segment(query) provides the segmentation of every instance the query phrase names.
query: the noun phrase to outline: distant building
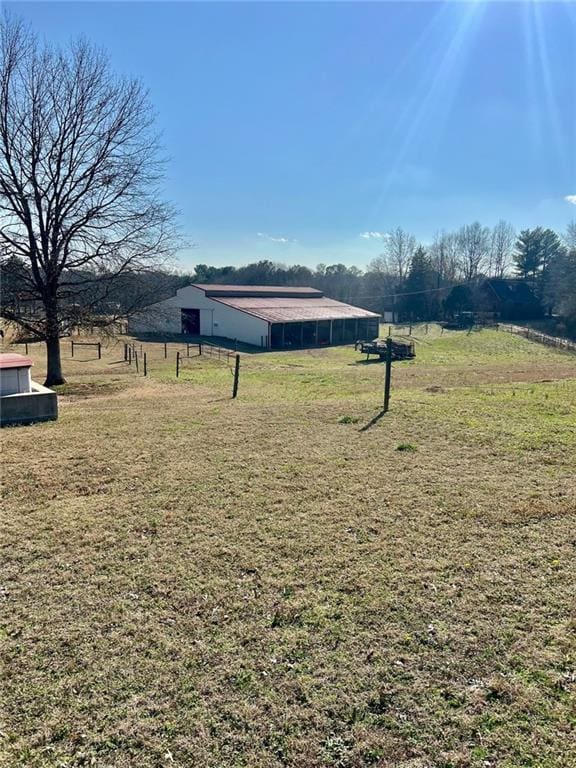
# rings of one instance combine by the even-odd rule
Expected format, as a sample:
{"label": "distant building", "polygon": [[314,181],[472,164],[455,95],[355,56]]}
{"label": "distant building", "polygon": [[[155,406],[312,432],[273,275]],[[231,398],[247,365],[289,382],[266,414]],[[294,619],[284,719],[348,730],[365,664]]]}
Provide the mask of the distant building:
{"label": "distant building", "polygon": [[325,297],[321,291],[307,287],[291,287],[193,284],[178,290],[176,296],[151,306],[131,320],[128,329],[130,333],[161,333],[223,337],[262,347],[274,349],[350,344],[359,339],[372,339],[378,337],[380,316],[375,313]]}
{"label": "distant building", "polygon": [[481,283],[478,304],[484,312],[492,314],[494,319],[509,320],[535,319],[543,316],[544,312],[542,305],[529,286],[524,280],[500,278],[491,278]]}

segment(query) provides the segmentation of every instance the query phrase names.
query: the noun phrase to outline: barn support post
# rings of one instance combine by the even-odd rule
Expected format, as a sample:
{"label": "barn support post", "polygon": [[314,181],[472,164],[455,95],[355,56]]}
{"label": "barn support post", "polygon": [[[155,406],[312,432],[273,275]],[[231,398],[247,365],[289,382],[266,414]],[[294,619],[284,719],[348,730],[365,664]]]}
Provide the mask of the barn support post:
{"label": "barn support post", "polygon": [[127,345],[125,341],[124,344],[124,361],[126,362],[128,358],[128,356]]}
{"label": "barn support post", "polygon": [[239,380],[240,358],[240,354],[236,354],[235,357],[234,378],[232,397],[233,399],[237,397]]}
{"label": "barn support post", "polygon": [[385,376],[384,399],[383,407],[384,413],[388,412],[389,408],[391,378],[392,356],[392,340],[389,336],[386,340],[386,361]]}

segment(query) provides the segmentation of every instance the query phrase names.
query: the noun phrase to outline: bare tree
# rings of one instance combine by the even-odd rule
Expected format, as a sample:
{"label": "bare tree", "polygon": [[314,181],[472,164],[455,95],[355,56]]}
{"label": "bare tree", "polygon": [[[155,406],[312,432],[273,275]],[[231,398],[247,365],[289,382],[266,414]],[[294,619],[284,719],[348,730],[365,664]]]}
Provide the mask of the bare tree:
{"label": "bare tree", "polygon": [[516,233],[512,225],[504,220],[500,220],[493,229],[491,234],[490,261],[488,273],[494,277],[502,278],[512,263],[513,259],[514,247],[516,240]]}
{"label": "bare tree", "polygon": [[576,219],[569,222],[565,233],[562,235],[562,240],[565,246],[570,250],[576,250]]}
{"label": "bare tree", "polygon": [[481,226],[479,222],[475,222],[472,224],[464,226],[457,232],[460,266],[464,280],[470,281],[476,278],[484,267],[487,266],[487,262],[490,250],[490,232],[489,228]]}
{"label": "bare tree", "polygon": [[399,281],[403,281],[407,275],[417,244],[414,236],[405,231],[400,227],[388,232],[384,240],[384,252],[382,257],[389,271],[395,275]]}
{"label": "bare tree", "polygon": [[121,309],[117,297],[120,283],[163,266],[176,245],[173,210],[160,200],[159,189],[162,168],[157,139],[152,129],[154,117],[145,91],[138,81],[114,76],[106,56],[83,40],[63,51],[40,44],[22,23],[5,15],[0,21],[0,241],[3,266],[10,264],[18,291],[2,299],[0,314],[47,344],[47,385],[63,383],[59,338],[65,326],[94,311],[113,320],[118,312],[126,314],[150,300],[150,281],[145,281],[147,299],[136,289],[140,281],[132,279],[130,297]]}
{"label": "bare tree", "polygon": [[457,278],[459,269],[459,259],[458,238],[456,233],[441,231],[435,235],[434,240],[429,250],[431,262],[441,281],[453,281]]}

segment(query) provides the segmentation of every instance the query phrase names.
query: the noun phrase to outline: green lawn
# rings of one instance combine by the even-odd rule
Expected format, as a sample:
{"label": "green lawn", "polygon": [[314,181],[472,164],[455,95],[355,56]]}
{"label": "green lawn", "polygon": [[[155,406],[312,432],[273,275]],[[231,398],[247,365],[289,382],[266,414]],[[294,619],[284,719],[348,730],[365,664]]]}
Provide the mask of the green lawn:
{"label": "green lawn", "polygon": [[[64,356],[69,383],[61,389],[59,422],[3,430],[2,647],[2,766],[78,766],[306,768],[380,766],[410,768],[567,768],[574,765],[575,624],[574,619],[576,484],[576,358],[501,332],[448,332],[416,326],[417,359],[394,364],[391,412],[382,415],[383,364],[366,362],[352,348],[242,355],[239,398],[231,401],[231,370],[207,359],[187,360],[180,379],[174,379],[175,343],[164,361],[162,344],[146,344],[151,376],[139,376],[121,361],[121,344],[107,347],[101,361]],[[39,380],[43,366],[39,348],[32,350]]]}

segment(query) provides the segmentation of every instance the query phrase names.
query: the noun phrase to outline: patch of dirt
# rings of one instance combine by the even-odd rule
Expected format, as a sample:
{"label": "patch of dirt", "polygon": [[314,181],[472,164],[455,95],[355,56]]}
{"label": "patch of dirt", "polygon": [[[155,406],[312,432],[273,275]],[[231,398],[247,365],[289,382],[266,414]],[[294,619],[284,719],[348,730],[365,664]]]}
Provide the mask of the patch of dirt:
{"label": "patch of dirt", "polygon": [[60,397],[67,397],[81,399],[85,399],[93,397],[101,397],[110,395],[123,390],[129,385],[125,382],[88,382],[84,383],[76,382],[72,382],[59,386],[53,388]]}

